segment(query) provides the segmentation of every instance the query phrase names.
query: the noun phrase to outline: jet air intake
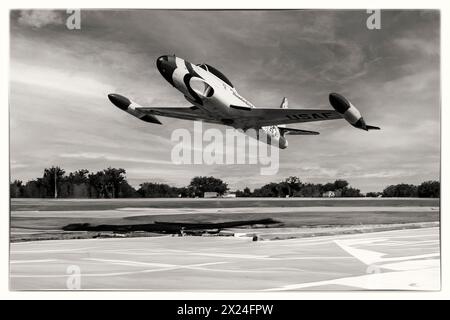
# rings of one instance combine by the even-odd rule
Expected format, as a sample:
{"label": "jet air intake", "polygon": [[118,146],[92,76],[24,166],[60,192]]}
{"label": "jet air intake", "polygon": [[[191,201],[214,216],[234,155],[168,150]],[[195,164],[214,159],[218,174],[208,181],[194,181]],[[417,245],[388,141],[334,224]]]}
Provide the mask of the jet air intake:
{"label": "jet air intake", "polygon": [[151,115],[143,113],[135,108],[141,107],[127,98],[121,95],[117,94],[109,94],[108,97],[111,102],[117,107],[122,110],[126,112],[143,121],[151,123],[162,124],[157,118]]}
{"label": "jet air intake", "polygon": [[366,131],[375,129],[378,130],[381,128],[366,124],[364,119],[357,108],[353,106],[351,102],[341,95],[337,93],[330,93],[329,97],[329,101],[332,106],[338,113],[342,115],[345,120],[355,127]]}

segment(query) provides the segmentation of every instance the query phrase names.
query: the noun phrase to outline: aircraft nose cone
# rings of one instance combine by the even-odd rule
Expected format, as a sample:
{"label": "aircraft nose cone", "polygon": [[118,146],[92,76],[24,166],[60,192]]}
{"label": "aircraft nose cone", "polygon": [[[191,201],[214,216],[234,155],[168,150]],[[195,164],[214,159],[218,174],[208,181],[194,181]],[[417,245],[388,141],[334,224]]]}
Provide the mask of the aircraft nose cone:
{"label": "aircraft nose cone", "polygon": [[329,97],[329,101],[335,110],[342,114],[346,112],[350,107],[350,104],[346,98],[345,98],[341,95],[337,93],[330,93]]}
{"label": "aircraft nose cone", "polygon": [[161,74],[167,81],[173,85],[173,81],[172,76],[176,67],[176,65],[175,56],[174,56],[162,55],[164,56],[160,56],[156,61],[156,64],[158,69]]}
{"label": "aircraft nose cone", "polygon": [[131,101],[127,98],[118,94],[109,94],[108,97],[111,102],[117,107],[123,110],[127,110],[129,105],[131,104]]}

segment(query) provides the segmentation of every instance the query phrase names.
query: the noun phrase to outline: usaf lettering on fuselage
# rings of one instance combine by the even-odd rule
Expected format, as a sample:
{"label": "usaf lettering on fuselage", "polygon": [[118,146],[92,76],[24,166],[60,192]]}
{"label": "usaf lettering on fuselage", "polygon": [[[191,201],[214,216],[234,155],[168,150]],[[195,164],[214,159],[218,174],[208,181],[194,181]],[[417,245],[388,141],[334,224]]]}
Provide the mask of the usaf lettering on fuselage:
{"label": "usaf lettering on fuselage", "polygon": [[326,112],[322,112],[320,113],[306,113],[291,115],[287,115],[286,117],[291,120],[302,120],[321,119],[327,119],[331,117],[332,117],[332,113]]}

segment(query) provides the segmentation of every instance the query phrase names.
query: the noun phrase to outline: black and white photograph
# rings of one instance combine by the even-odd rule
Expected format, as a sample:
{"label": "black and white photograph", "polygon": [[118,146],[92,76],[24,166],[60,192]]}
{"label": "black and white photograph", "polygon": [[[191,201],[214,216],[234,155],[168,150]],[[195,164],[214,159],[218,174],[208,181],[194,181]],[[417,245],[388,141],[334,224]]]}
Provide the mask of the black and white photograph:
{"label": "black and white photograph", "polygon": [[441,288],[441,12],[436,9],[97,9],[13,9],[9,11],[9,262],[9,291],[120,291],[245,293],[387,291],[438,292]]}

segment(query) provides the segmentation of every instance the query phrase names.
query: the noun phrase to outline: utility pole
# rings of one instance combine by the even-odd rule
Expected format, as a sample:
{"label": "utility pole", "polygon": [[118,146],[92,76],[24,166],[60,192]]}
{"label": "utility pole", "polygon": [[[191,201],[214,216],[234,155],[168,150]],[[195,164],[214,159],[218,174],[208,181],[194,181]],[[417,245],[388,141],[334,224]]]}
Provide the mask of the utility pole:
{"label": "utility pole", "polygon": [[57,171],[55,167],[54,170],[54,197],[55,199],[58,198],[57,187]]}

